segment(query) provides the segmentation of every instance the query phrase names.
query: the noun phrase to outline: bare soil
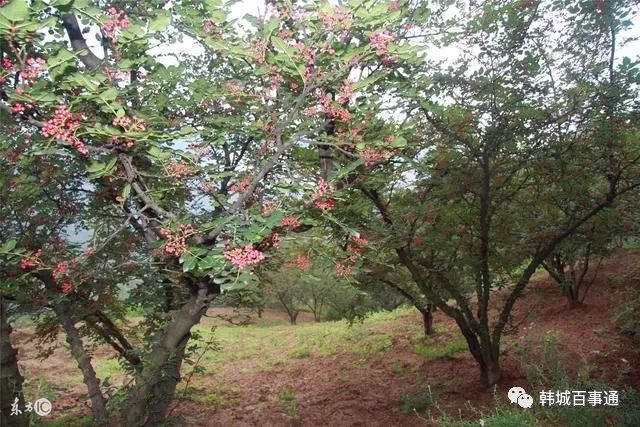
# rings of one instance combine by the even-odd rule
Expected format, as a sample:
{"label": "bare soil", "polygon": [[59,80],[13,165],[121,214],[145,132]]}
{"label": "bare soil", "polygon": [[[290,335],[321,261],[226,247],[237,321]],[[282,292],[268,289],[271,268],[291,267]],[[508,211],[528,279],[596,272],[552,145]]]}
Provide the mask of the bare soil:
{"label": "bare soil", "polygon": [[[364,359],[350,352],[325,357],[314,355],[304,358],[287,358],[288,362],[265,370],[251,369],[257,361],[253,359],[231,360],[224,369],[198,378],[196,392],[207,393],[208,384],[217,391],[209,404],[185,399],[177,402],[172,415],[178,425],[209,426],[271,426],[306,425],[353,426],[428,425],[428,414],[403,414],[400,403],[403,396],[417,396],[430,389],[438,404],[429,410],[436,417],[445,413],[455,418],[477,416],[477,410],[487,410],[513,386],[529,387],[522,365],[522,348],[531,348],[527,360],[536,362],[543,338],[551,333],[557,335],[560,354],[571,373],[575,375],[586,365],[592,366],[589,376],[640,388],[640,354],[633,351],[630,338],[620,334],[613,319],[614,312],[624,301],[627,288],[640,285],[637,267],[640,263],[640,250],[619,250],[611,259],[604,262],[584,304],[570,311],[557,285],[542,273],[538,273],[516,305],[503,347],[502,360],[503,378],[495,389],[486,389],[480,384],[478,368],[469,353],[465,351],[436,359],[428,359],[416,353],[408,331],[421,321],[418,312],[396,320],[408,329],[405,335],[395,324],[392,347]],[[36,358],[36,350],[28,340],[34,331],[30,328],[16,328],[13,337],[18,348],[22,372],[34,388],[36,379],[67,389],[63,396],[53,402],[54,407],[88,413],[87,403],[82,399],[86,392],[70,355],[64,348],[58,349],[44,362]],[[436,312],[434,323],[436,331],[455,327],[452,321],[440,312]],[[267,309],[265,319],[286,320],[286,314]],[[109,357],[110,349],[97,348],[95,358]],[[299,322],[312,322],[312,316],[300,313]],[[214,309],[210,315],[231,313],[228,309]],[[495,301],[503,301],[507,293],[498,293]],[[293,398],[282,396],[285,389]]]}

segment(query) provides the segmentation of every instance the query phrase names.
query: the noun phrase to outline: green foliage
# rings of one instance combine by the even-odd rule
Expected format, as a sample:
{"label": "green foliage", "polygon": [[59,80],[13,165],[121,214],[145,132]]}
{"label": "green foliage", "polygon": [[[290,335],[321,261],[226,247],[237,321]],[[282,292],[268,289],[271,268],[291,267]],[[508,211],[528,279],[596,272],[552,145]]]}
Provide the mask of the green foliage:
{"label": "green foliage", "polygon": [[298,420],[298,410],[297,401],[294,393],[291,389],[285,388],[280,391],[278,395],[278,400],[283,407],[286,411],[287,415],[294,420]]}
{"label": "green foliage", "polygon": [[458,354],[467,350],[468,349],[466,341],[462,337],[452,342],[446,343],[443,347],[442,345],[424,344],[419,344],[415,347],[414,351],[428,359],[451,358]]}
{"label": "green foliage", "polygon": [[416,396],[404,395],[401,398],[401,408],[404,414],[408,414],[424,412],[425,410],[436,407],[438,396],[433,393],[430,385],[426,385]]}

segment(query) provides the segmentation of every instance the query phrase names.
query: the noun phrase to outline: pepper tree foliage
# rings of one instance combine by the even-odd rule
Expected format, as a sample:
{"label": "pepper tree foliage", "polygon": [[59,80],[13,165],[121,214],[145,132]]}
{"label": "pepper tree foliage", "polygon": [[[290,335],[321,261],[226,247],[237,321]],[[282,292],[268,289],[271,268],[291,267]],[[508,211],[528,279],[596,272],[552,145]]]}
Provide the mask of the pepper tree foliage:
{"label": "pepper tree foliage", "polygon": [[[360,273],[397,286],[397,277],[409,273],[414,283],[402,289],[433,303],[457,323],[479,365],[482,381],[488,386],[500,380],[501,339],[511,323],[511,310],[537,268],[568,238],[598,224],[606,224],[608,209],[637,204],[640,185],[638,131],[638,61],[619,57],[618,51],[626,42],[624,34],[635,15],[635,2],[499,1],[457,3],[456,23],[447,22],[431,40],[433,47],[454,47],[461,54],[452,62],[428,60],[422,69],[412,71],[411,78],[399,83],[390,102],[395,102],[406,118],[400,130],[409,145],[401,153],[375,150],[364,155],[364,164],[344,179],[341,195],[351,203],[338,206],[332,214],[349,225],[358,225],[370,241]],[[369,120],[366,127],[384,138],[383,121]],[[506,287],[506,299],[495,298],[494,290]]]}
{"label": "pepper tree foliage", "polygon": [[[15,138],[4,139],[3,191],[2,266],[2,291],[26,311],[34,304],[57,316],[83,374],[96,420],[104,424],[112,416],[75,323],[95,324],[98,337],[113,346],[130,366],[134,381],[121,392],[120,422],[127,425],[156,425],[167,415],[192,329],[220,289],[254,279],[250,271],[289,235],[322,224],[337,201],[326,160],[327,144],[319,143],[322,135],[335,135],[346,140],[359,140],[356,151],[376,150],[380,140],[367,147],[356,125],[375,115],[380,102],[361,108],[353,102],[354,92],[369,93],[379,100],[382,86],[403,74],[403,65],[418,64],[417,50],[402,39],[414,19],[421,19],[424,7],[420,4],[355,0],[338,7],[323,1],[266,2],[264,15],[235,23],[228,14],[233,3],[219,0],[112,2],[81,0],[3,0],[0,10],[2,112],[17,130]],[[141,334],[125,337],[112,320],[134,303],[145,316]],[[320,153],[322,168],[295,165],[311,158],[310,152]],[[175,54],[175,41],[187,40],[194,52]],[[115,294],[125,286],[130,292],[124,308]],[[162,55],[176,57],[172,66],[158,61]],[[362,163],[351,149],[351,170]],[[351,264],[340,264],[343,275],[351,272]],[[391,144],[400,150],[404,144],[400,138]],[[363,244],[355,230],[350,237]]]}

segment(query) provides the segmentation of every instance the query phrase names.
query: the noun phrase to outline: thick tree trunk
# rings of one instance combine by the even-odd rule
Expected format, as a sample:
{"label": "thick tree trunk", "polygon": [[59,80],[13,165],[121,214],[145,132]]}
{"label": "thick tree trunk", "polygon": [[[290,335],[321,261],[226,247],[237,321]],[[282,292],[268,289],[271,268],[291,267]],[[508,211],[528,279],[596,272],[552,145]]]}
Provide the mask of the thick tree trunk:
{"label": "thick tree trunk", "polygon": [[91,358],[86,351],[83,345],[80,335],[70,314],[68,304],[64,302],[54,305],[54,310],[64,329],[66,336],[66,340],[71,349],[71,352],[77,362],[82,373],[84,382],[87,388],[92,405],[92,409],[96,422],[100,424],[107,424],[107,417],[106,402],[100,388],[100,383],[98,379],[91,363]]}
{"label": "thick tree trunk", "polygon": [[501,372],[499,362],[499,347],[493,345],[486,340],[483,343],[463,319],[455,319],[467,342],[470,352],[478,364],[480,371],[480,378],[484,386],[489,387],[497,383],[501,378]]}
{"label": "thick tree trunk", "polygon": [[499,358],[489,355],[480,363],[481,377],[481,381],[485,386],[489,387],[497,383],[501,379],[502,375],[499,363]]}
{"label": "thick tree trunk", "polygon": [[[22,390],[23,378],[20,373],[17,361],[17,352],[13,347],[10,341],[10,336],[12,329],[7,317],[4,297],[0,296],[0,425],[5,426],[25,427],[29,425],[29,414],[24,412],[25,402]],[[21,415],[11,415],[12,411],[12,406],[16,399],[20,410],[23,411]]]}
{"label": "thick tree trunk", "polygon": [[189,339],[191,328],[197,324],[207,309],[215,291],[204,283],[200,283],[198,287],[194,289],[190,300],[173,314],[173,318],[166,330],[162,339],[154,347],[150,354],[145,359],[144,367],[141,374],[136,378],[136,384],[127,397],[128,401],[123,410],[121,425],[135,427],[142,426],[154,426],[164,419],[167,413],[169,405],[174,396],[176,387],[180,377],[179,373],[185,349]]}
{"label": "thick tree trunk", "polygon": [[423,322],[423,328],[425,336],[431,335],[433,332],[433,305],[429,304],[424,308],[419,309],[422,316]]}
{"label": "thick tree trunk", "polygon": [[149,400],[149,405],[148,409],[149,417],[145,425],[154,426],[161,424],[167,414],[178,384],[181,378],[180,371],[185,352],[190,337],[189,333],[180,345],[173,356],[169,360],[166,365],[161,379],[155,386],[152,391],[152,395]]}
{"label": "thick tree trunk", "polygon": [[289,313],[290,324],[292,325],[296,325],[297,321],[297,317],[299,313],[297,310],[295,310]]}

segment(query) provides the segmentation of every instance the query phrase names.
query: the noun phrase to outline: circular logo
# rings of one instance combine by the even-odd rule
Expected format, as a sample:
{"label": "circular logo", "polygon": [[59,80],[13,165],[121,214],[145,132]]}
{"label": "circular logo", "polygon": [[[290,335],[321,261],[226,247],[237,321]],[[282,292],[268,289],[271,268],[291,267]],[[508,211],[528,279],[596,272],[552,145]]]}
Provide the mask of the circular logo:
{"label": "circular logo", "polygon": [[44,398],[39,398],[41,399],[36,400],[33,407],[36,414],[40,416],[46,416],[50,414],[52,410],[52,405],[50,401],[48,399]]}

